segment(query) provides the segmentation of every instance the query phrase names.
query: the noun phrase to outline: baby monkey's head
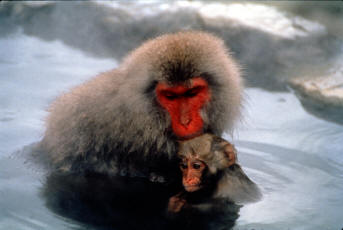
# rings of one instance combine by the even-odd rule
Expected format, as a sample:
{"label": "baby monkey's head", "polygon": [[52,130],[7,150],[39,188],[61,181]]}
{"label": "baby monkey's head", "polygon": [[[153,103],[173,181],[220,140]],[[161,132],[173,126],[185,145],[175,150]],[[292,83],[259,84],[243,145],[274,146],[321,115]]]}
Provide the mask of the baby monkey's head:
{"label": "baby monkey's head", "polygon": [[189,140],[179,142],[179,148],[178,155],[181,159],[180,166],[182,173],[182,182],[186,191],[190,192],[194,192],[199,190],[205,186],[208,179],[216,175],[236,162],[236,152],[233,146],[225,140],[212,134],[205,134]]}

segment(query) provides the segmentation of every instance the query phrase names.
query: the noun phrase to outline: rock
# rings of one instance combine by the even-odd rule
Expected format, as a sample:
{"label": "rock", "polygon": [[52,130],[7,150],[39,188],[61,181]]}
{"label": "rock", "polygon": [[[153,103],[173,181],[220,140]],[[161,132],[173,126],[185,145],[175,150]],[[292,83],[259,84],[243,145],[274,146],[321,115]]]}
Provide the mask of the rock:
{"label": "rock", "polygon": [[312,78],[304,78],[294,79],[289,82],[290,87],[295,91],[295,93],[300,100],[304,108],[315,115],[328,120],[343,124],[343,70],[338,70],[328,76],[324,76],[311,79]]}

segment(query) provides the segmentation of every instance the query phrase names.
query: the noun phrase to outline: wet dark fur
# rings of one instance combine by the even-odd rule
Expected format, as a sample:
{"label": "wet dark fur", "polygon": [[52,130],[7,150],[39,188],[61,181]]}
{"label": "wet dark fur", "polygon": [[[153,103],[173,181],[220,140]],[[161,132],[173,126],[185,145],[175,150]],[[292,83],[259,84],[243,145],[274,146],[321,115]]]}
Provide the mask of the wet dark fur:
{"label": "wet dark fur", "polygon": [[[213,202],[214,208],[209,212],[201,212],[195,209],[191,209],[185,210],[182,214],[175,218],[171,218],[167,216],[165,211],[169,198],[178,191],[180,191],[181,187],[177,187],[173,190],[167,185],[159,183],[147,183],[144,178],[131,178],[119,176],[109,176],[102,174],[88,172],[82,174],[69,172],[54,172],[48,176],[41,194],[45,197],[47,207],[57,214],[80,222],[93,229],[104,230],[116,229],[117,230],[139,230],[143,229],[156,230],[171,230],[178,229],[182,230],[229,229],[233,227],[238,216],[238,212],[240,207],[230,202],[219,200]],[[195,197],[192,201],[196,202]]]}

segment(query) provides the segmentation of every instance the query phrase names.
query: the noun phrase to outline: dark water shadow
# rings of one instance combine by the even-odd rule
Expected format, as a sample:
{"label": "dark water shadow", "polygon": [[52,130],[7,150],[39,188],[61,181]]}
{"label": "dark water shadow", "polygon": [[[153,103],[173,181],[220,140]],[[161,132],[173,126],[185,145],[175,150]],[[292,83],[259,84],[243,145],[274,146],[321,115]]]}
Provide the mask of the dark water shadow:
{"label": "dark water shadow", "polygon": [[43,188],[42,193],[46,201],[46,206],[51,210],[59,215],[78,221],[84,224],[93,226],[97,229],[114,229],[118,230],[123,229],[127,230],[142,229],[230,229],[234,226],[240,207],[232,203],[225,203],[225,208],[210,213],[201,212],[197,210],[192,210],[172,218],[166,214],[166,210],[169,198],[176,193],[169,187],[159,183],[153,183],[148,181],[144,178],[131,178],[118,176],[114,177],[110,177],[105,175],[92,173],[86,173],[82,175],[73,173],[52,173],[46,178],[46,182]]}

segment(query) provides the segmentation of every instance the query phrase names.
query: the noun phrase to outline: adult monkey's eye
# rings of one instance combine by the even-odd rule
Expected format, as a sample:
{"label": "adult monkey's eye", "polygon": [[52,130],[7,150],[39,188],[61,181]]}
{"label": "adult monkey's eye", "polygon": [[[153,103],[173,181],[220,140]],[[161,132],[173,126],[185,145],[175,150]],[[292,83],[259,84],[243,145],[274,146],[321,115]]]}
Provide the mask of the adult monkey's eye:
{"label": "adult monkey's eye", "polygon": [[179,96],[177,94],[170,92],[165,92],[163,93],[164,97],[165,97],[169,100],[173,100],[177,98]]}
{"label": "adult monkey's eye", "polygon": [[200,169],[201,168],[201,164],[199,163],[193,163],[192,167],[195,169]]}
{"label": "adult monkey's eye", "polygon": [[202,90],[202,87],[195,87],[191,89],[186,91],[184,94],[184,96],[189,98],[194,97]]}

